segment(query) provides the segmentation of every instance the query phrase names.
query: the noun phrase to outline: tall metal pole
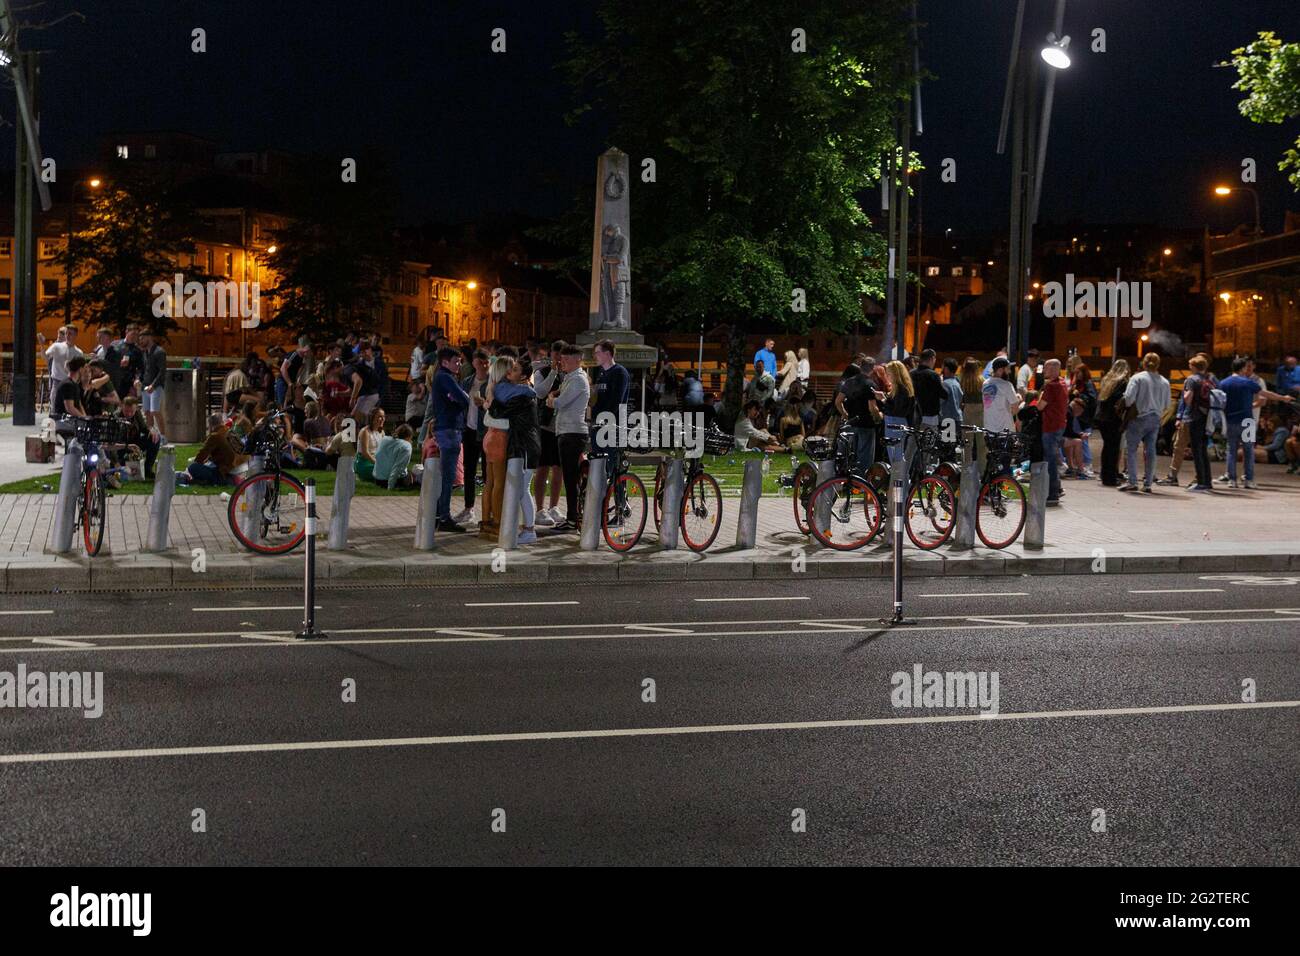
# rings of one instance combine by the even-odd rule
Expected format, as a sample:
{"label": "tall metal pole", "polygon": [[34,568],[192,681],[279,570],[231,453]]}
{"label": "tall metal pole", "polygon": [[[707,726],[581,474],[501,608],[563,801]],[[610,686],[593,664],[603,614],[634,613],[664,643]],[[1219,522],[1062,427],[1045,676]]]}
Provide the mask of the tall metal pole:
{"label": "tall metal pole", "polygon": [[[885,170],[886,186],[884,201],[888,212],[887,235],[888,255],[886,293],[886,334],[881,344],[887,349],[887,359],[897,358],[899,340],[898,325],[895,313],[895,285],[894,281],[897,255],[896,243],[897,229],[897,196],[896,191],[897,148],[891,145],[891,153]],[[888,339],[892,336],[892,342]]]}
{"label": "tall metal pole", "polygon": [[[14,426],[30,426],[35,424],[36,400],[35,340],[36,324],[35,269],[32,188],[39,164],[33,168],[26,123],[15,124],[16,147],[15,162],[14,251],[13,355]],[[25,78],[24,89],[34,90],[36,77],[35,54],[15,52],[12,67],[12,76]]]}
{"label": "tall metal pole", "polygon": [[[1037,223],[1040,196],[1048,141],[1056,75],[1060,71],[1052,68],[1048,73],[1037,139],[1034,187],[1030,223]],[[1066,0],[1057,0],[1055,11],[1053,32],[1057,38],[1062,36]]]}
{"label": "tall metal pole", "polygon": [[897,338],[899,345],[898,354],[900,358],[903,338],[902,330],[907,314],[908,218],[910,203],[909,176],[910,169],[911,121],[911,109],[903,109],[902,114],[901,173],[898,197],[899,239],[898,280],[899,291],[896,306],[898,315]]}

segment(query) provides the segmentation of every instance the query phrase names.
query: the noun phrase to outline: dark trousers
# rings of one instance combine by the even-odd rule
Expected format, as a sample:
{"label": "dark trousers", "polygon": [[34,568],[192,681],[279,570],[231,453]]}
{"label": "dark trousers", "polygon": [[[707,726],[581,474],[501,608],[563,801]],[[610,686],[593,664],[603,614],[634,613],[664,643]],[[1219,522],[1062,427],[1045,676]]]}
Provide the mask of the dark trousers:
{"label": "dark trousers", "polygon": [[477,477],[480,461],[486,466],[486,461],[482,456],[482,446],[476,430],[466,428],[462,433],[462,443],[464,486],[463,492],[466,509],[473,509],[476,499]]}
{"label": "dark trousers", "polygon": [[1116,421],[1102,422],[1098,427],[1101,433],[1103,444],[1101,458],[1101,481],[1104,486],[1117,486],[1119,481],[1118,465],[1121,451],[1122,435],[1122,427],[1120,422]]}
{"label": "dark trousers", "polygon": [[564,480],[566,501],[567,517],[569,521],[576,521],[578,513],[578,488],[580,477],[582,455],[586,449],[586,436],[579,434],[558,434],[557,439],[560,461]]}
{"label": "dark trousers", "polygon": [[1197,486],[1211,487],[1211,472],[1207,442],[1207,418],[1197,419],[1193,418],[1190,424],[1190,439],[1196,477]]}

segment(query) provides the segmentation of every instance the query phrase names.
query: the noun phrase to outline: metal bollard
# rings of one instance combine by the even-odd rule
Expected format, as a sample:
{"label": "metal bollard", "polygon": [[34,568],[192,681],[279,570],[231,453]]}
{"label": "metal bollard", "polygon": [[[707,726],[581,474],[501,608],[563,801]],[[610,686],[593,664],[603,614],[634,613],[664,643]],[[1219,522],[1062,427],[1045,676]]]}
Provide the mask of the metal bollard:
{"label": "metal bollard", "polygon": [[356,477],[353,468],[355,455],[341,456],[336,467],[336,476],[332,504],[332,511],[327,545],[329,550],[345,550],[347,546],[350,512],[350,504],[356,485]]}
{"label": "metal bollard", "polygon": [[510,458],[507,462],[507,470],[502,502],[502,509],[498,532],[498,546],[506,550],[514,550],[517,545],[520,521],[522,520],[521,507],[521,491],[523,480],[522,476],[524,462],[523,458]]}
{"label": "metal bollard", "polygon": [[[830,526],[831,502],[829,496],[823,495],[818,497],[814,511],[813,519],[817,528],[823,532],[828,531]],[[816,487],[834,477],[836,472],[835,462],[831,460],[818,462],[816,469]]]}
{"label": "metal bollard", "polygon": [[304,604],[304,615],[303,630],[295,635],[300,639],[324,638],[328,636],[317,630],[315,624],[315,569],[317,524],[315,479],[308,478],[305,485],[306,509]]}
{"label": "metal bollard", "polygon": [[659,539],[661,548],[665,550],[676,550],[679,545],[680,520],[683,492],[683,463],[680,458],[671,457],[666,460]]}
{"label": "metal bollard", "polygon": [[[242,512],[238,517],[245,536],[251,541],[258,543],[263,541],[261,522],[262,507],[265,495],[265,483],[257,482],[250,487],[248,493],[241,500]],[[248,479],[264,471],[264,457],[259,455],[250,459],[244,478]]]}
{"label": "metal bollard", "polygon": [[583,519],[580,546],[582,550],[593,551],[598,549],[601,536],[601,520],[606,490],[606,481],[605,468],[607,459],[603,457],[590,458],[586,493],[586,499],[583,504]]}
{"label": "metal bollard", "polygon": [[755,548],[757,541],[757,529],[758,507],[762,491],[762,460],[745,460],[736,542],[737,548],[750,549]]}
{"label": "metal bollard", "polygon": [[415,550],[429,551],[435,549],[436,508],[441,489],[440,457],[425,458],[420,491],[414,545]]}
{"label": "metal bollard", "polygon": [[153,493],[150,500],[149,516],[145,552],[161,552],[167,550],[169,543],[168,535],[170,508],[175,488],[175,445],[167,444],[161,448],[155,467],[155,481]]}
{"label": "metal bollard", "polygon": [[79,442],[74,438],[67,443],[56,501],[50,548],[55,553],[65,554],[71,551],[78,499],[82,493],[82,471],[85,453]]}
{"label": "metal bollard", "polygon": [[968,550],[974,547],[978,506],[980,473],[978,461],[972,460],[965,464],[961,475],[958,496],[958,511],[956,524],[950,546],[954,550]]}
{"label": "metal bollard", "polygon": [[1031,466],[1031,476],[1027,514],[1022,546],[1027,549],[1041,550],[1044,546],[1046,502],[1049,488],[1048,462],[1033,462]]}

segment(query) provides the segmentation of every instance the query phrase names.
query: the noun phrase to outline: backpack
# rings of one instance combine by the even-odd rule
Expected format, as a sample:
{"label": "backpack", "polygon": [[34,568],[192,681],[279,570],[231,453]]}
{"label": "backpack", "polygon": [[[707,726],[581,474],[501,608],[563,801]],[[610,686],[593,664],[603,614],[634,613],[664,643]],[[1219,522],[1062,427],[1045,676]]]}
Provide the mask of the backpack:
{"label": "backpack", "polygon": [[1207,411],[1211,408],[1213,401],[1213,386],[1208,375],[1199,375],[1199,380],[1193,394],[1193,403],[1196,408]]}

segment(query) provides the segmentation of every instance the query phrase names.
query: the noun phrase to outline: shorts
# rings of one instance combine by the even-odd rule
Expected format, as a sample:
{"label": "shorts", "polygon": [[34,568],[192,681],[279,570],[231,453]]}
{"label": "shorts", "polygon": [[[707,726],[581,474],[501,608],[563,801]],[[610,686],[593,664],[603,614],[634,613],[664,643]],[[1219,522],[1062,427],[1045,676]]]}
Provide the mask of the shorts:
{"label": "shorts", "polygon": [[143,391],[143,410],[146,412],[159,412],[163,411],[164,390],[156,385],[152,392],[148,391]]}
{"label": "shorts", "polygon": [[558,440],[555,431],[540,430],[541,442],[541,450],[539,464],[539,468],[558,467],[560,463]]}

